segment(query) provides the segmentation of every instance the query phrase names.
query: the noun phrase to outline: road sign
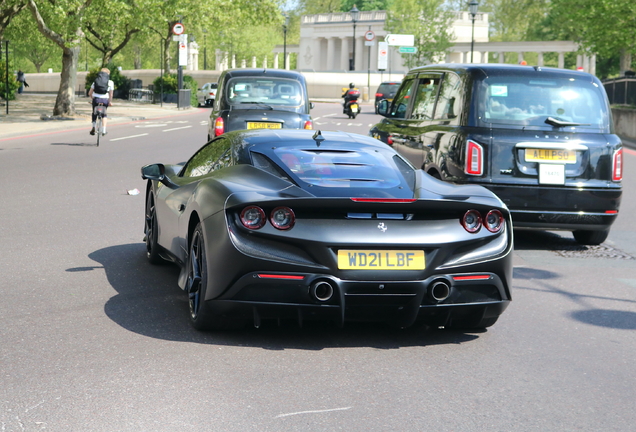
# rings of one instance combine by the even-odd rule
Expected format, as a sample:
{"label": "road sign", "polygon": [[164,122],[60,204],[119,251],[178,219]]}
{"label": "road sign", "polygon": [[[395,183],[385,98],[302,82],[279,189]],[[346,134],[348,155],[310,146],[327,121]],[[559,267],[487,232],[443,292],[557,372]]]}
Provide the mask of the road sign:
{"label": "road sign", "polygon": [[414,46],[414,35],[388,34],[385,39],[389,46]]}
{"label": "road sign", "polygon": [[180,66],[187,66],[187,59],[188,55],[187,50],[187,46],[185,42],[179,42],[179,48],[178,55],[179,53],[178,64]]}
{"label": "road sign", "polygon": [[372,31],[370,30],[366,32],[364,37],[366,41],[373,41],[375,38],[375,33]]}
{"label": "road sign", "polygon": [[172,30],[173,34],[178,35],[180,35],[184,33],[185,29],[184,25],[181,23],[175,23],[172,28]]}
{"label": "road sign", "polygon": [[385,42],[379,42],[378,45],[378,69],[381,70],[386,70],[388,65],[388,44]]}
{"label": "road sign", "polygon": [[418,50],[417,47],[407,46],[400,46],[399,48],[399,52],[402,53],[407,53],[412,54],[417,53]]}
{"label": "road sign", "polygon": [[365,41],[365,46],[375,46],[375,41],[373,40],[371,41]]}

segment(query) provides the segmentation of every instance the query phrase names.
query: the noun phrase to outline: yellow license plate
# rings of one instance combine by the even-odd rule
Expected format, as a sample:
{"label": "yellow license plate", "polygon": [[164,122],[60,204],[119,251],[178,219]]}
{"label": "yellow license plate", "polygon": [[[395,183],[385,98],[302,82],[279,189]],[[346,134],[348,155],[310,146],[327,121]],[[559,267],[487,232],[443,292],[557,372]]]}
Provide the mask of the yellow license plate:
{"label": "yellow license plate", "polygon": [[356,104],[351,104],[351,110],[356,110],[358,109],[358,105]]}
{"label": "yellow license plate", "polygon": [[424,251],[408,250],[338,250],[338,268],[345,270],[421,270],[425,269],[425,256]]}
{"label": "yellow license plate", "polygon": [[281,129],[282,127],[281,123],[261,122],[247,122],[247,129]]}
{"label": "yellow license plate", "polygon": [[556,149],[533,149],[529,148],[525,150],[525,162],[550,162],[570,164],[576,163],[576,151],[572,150]]}

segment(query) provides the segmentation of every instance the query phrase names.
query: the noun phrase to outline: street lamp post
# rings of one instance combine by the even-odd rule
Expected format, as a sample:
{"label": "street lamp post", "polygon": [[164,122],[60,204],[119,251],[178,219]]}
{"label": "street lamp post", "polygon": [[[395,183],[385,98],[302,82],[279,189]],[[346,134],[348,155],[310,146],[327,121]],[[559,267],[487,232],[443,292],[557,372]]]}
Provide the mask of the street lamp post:
{"label": "street lamp post", "polygon": [[356,42],[355,38],[356,28],[356,23],[358,20],[360,11],[357,8],[355,3],[350,11],[350,13],[353,24],[353,67],[349,69],[355,71],[356,65]]}
{"label": "street lamp post", "polygon": [[284,23],[283,27],[284,37],[284,50],[283,63],[283,67],[286,71],[287,67],[286,44],[286,36],[288,28],[289,22],[289,15],[285,13],[283,14],[284,18]]}
{"label": "street lamp post", "polygon": [[474,32],[475,18],[478,11],[479,4],[477,0],[471,0],[469,4],[469,10],[472,20],[471,46],[471,63],[473,63],[474,49]]}
{"label": "street lamp post", "polygon": [[206,40],[207,30],[205,29],[203,29],[204,43],[204,70],[207,70],[207,47]]}

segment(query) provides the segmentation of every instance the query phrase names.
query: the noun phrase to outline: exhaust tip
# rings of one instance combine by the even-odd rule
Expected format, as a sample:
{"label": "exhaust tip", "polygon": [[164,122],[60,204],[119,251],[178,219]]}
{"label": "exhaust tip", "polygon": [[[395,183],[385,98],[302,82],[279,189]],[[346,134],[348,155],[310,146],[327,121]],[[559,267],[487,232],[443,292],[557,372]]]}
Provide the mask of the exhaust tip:
{"label": "exhaust tip", "polygon": [[310,289],[310,293],[311,297],[320,302],[325,302],[331,299],[334,293],[333,286],[328,282],[324,281],[320,281],[313,284]]}
{"label": "exhaust tip", "polygon": [[438,302],[441,302],[445,300],[449,297],[451,288],[447,282],[443,280],[434,281],[429,289],[429,293],[432,299]]}

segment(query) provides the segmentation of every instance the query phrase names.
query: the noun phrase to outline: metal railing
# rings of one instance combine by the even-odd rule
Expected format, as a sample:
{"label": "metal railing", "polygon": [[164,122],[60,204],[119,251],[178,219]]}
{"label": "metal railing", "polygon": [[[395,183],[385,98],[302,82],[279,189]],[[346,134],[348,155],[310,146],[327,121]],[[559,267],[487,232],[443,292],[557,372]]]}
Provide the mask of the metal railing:
{"label": "metal railing", "polygon": [[154,93],[152,90],[137,88],[133,89],[130,89],[128,95],[128,99],[131,101],[150,103],[153,103],[154,97]]}
{"label": "metal railing", "polygon": [[632,105],[636,106],[636,78],[632,77],[622,77],[603,81],[603,85],[607,93],[610,104],[615,105]]}

